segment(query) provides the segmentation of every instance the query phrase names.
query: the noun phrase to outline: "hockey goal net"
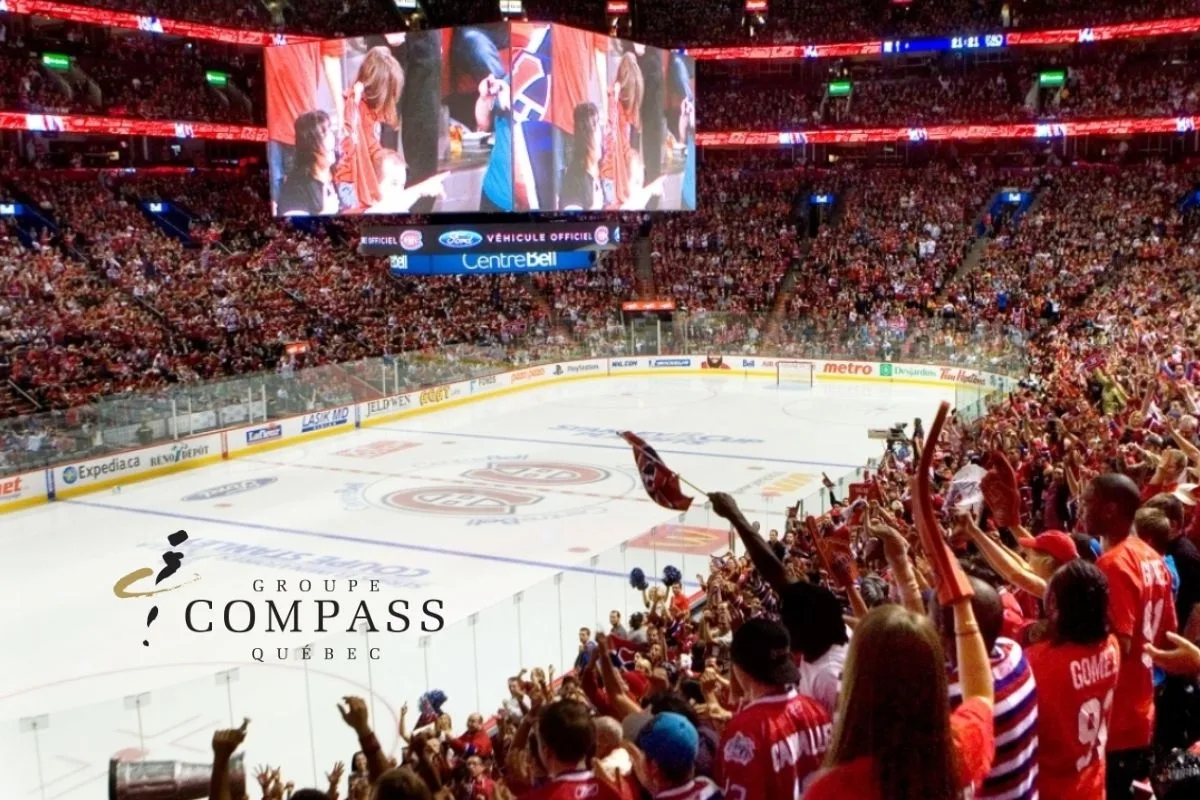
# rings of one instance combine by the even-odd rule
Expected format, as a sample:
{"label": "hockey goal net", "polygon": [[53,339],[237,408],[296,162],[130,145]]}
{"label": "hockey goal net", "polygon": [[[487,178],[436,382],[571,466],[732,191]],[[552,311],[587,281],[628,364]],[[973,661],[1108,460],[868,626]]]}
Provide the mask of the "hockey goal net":
{"label": "hockey goal net", "polygon": [[814,363],[805,361],[776,361],[777,373],[777,385],[784,386],[798,386],[811,388],[813,384]]}

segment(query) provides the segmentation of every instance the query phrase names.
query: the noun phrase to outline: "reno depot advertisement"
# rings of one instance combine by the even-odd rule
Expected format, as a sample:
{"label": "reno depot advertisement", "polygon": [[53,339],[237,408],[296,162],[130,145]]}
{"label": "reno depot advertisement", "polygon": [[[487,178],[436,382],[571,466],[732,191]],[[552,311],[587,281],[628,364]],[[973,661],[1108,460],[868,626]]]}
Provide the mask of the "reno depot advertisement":
{"label": "reno depot advertisement", "polygon": [[811,366],[813,383],[862,382],[967,387],[987,391],[1008,392],[1017,386],[1015,378],[967,368],[885,362],[830,361],[736,355],[691,355],[623,357],[542,364],[370,400],[361,403],[222,429],[147,447],[100,453],[88,458],[21,473],[0,476],[0,513],[214,463],[319,437],[332,436],[416,414],[429,413],[553,382],[615,377],[695,375],[730,380],[777,380],[779,362]]}

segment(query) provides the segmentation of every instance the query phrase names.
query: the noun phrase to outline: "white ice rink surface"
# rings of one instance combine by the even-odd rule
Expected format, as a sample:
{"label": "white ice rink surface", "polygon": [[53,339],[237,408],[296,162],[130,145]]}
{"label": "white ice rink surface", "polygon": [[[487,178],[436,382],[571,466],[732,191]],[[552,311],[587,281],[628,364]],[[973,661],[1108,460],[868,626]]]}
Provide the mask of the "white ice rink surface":
{"label": "white ice rink surface", "polygon": [[[693,583],[710,554],[725,550],[725,529],[697,504],[678,530],[679,516],[649,503],[640,487],[629,448],[607,428],[642,431],[671,467],[707,491],[729,490],[765,529],[782,526],[784,504],[817,492],[823,470],[836,481],[880,452],[865,430],[916,417],[931,418],[939,400],[953,400],[953,390],[848,383],[782,390],[764,379],[682,377],[594,380],[557,384],[418,416],[0,517],[0,643],[0,768],[7,798],[95,798],[104,796],[108,762],[114,755],[208,763],[212,730],[251,717],[246,763],[283,765],[297,785],[320,785],[335,760],[349,761],[355,744],[334,706],[344,694],[367,695],[384,750],[399,752],[395,728],[400,706],[432,687],[445,690],[457,733],[471,711],[493,712],[505,694],[505,678],[524,666],[572,663],[579,627],[603,625],[610,609],[638,611],[642,601],[628,586],[628,570],[639,565],[651,579],[672,563]],[[183,585],[153,598],[116,598],[113,583],[138,567],[161,568],[168,535],[187,531],[180,571],[162,585]],[[185,607],[196,599],[212,600],[213,611],[198,606],[194,624],[222,627],[222,608],[231,600],[250,600],[258,616],[253,632],[190,633],[184,623]],[[266,601],[299,601],[303,634],[266,633]],[[422,603],[441,599],[445,629],[426,637],[419,632]],[[410,631],[389,634],[388,604],[397,598],[409,601]],[[349,632],[359,601],[365,601],[379,633]],[[316,599],[337,600],[340,613],[316,634]],[[286,648],[316,642],[307,664]],[[231,619],[240,628],[248,613],[242,604]],[[310,595],[297,591],[302,578],[314,581]],[[161,613],[147,628],[146,615],[155,604]],[[370,579],[380,580],[379,592],[363,591]],[[263,647],[263,664],[251,659],[254,647]],[[256,578],[270,591],[254,592]],[[236,667],[232,681],[218,675]]]}

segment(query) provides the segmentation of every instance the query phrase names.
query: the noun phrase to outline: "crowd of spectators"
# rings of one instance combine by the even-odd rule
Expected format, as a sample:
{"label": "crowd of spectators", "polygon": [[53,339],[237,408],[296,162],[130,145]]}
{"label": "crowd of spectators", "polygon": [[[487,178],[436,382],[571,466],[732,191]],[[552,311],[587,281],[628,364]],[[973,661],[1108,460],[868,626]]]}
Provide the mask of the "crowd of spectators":
{"label": "crowd of spectators", "polygon": [[757,170],[750,161],[740,166],[704,170],[701,175],[701,204],[696,213],[672,217],[653,229],[651,257],[657,291],[676,300],[682,308],[692,313],[711,311],[760,314],[769,310],[780,280],[798,251],[799,242],[791,210],[800,182],[794,171]]}
{"label": "crowd of spectators", "polygon": [[[215,59],[206,56],[202,47],[177,43],[163,45],[148,36],[123,36],[115,48],[94,54],[86,52],[75,63],[99,86],[100,110],[109,115],[178,120],[196,120],[238,123],[265,122],[265,107],[254,92],[261,72],[261,58],[225,54]],[[208,83],[205,72],[211,69],[228,75],[226,86],[215,86]]]}
{"label": "crowd of spectators", "polygon": [[[342,221],[299,228],[269,216],[263,178],[235,171],[104,178],[29,173],[19,183],[60,231],[44,243],[38,256],[88,278],[89,289],[102,288],[106,302],[143,321],[158,344],[115,371],[109,363],[88,382],[89,372],[72,368],[71,384],[42,364],[38,371],[23,365],[28,356],[19,351],[8,359],[16,387],[46,408],[71,406],[110,393],[275,369],[284,364],[300,367],[464,344],[510,352],[531,346],[568,348],[575,341],[598,353],[623,340],[621,303],[634,299],[673,299],[693,341],[719,345],[780,332],[792,351],[945,360],[963,344],[994,341],[997,350],[1021,341],[1055,308],[1085,293],[1112,262],[1161,251],[1182,222],[1173,204],[1187,192],[1190,174],[1183,167],[1056,167],[998,170],[972,159],[907,169],[845,165],[831,170],[797,168],[734,154],[714,159],[701,173],[700,209],[695,214],[665,215],[648,227],[648,243],[628,240],[593,270],[484,280],[392,278],[380,261],[355,254],[356,224]],[[185,232],[153,221],[140,203],[166,199],[191,218]],[[812,193],[827,193],[835,202],[810,240],[804,199]],[[1031,202],[1019,210],[994,203],[999,191],[1024,191]],[[283,355],[288,343],[307,342],[300,358]],[[798,286],[782,282],[790,269]]]}
{"label": "crowd of spectators", "polygon": [[[1018,225],[1000,226],[981,255],[979,266],[947,290],[954,302],[989,318],[1016,313],[1031,322],[1036,318],[1051,320],[1091,291],[1097,282],[1108,277],[1114,267],[1132,261],[1175,257],[1183,227],[1177,201],[1194,185],[1195,169],[1156,162],[1117,169],[1109,164],[1069,170],[1049,169],[1036,176],[1037,199]],[[1076,198],[1089,198],[1082,206]]]}
{"label": "crowd of spectators", "polygon": [[[927,350],[939,333],[953,335],[958,327],[970,332],[973,321],[956,319],[954,303],[948,313],[944,288],[962,264],[994,193],[1020,178],[970,161],[962,164],[936,164],[919,169],[842,170],[832,182],[841,217],[821,228],[798,267],[803,283],[793,295],[783,324],[792,341],[801,345],[815,342],[843,353],[903,359]],[[939,321],[949,317],[954,326],[945,332]]]}
{"label": "crowd of spectators", "polygon": [[[1134,249],[1081,289],[1028,343],[1032,367],[1020,385],[977,417],[941,412],[882,445],[879,463],[843,490],[826,478],[820,509],[792,507],[781,530],[765,530],[726,493],[706,498],[737,535],[737,549],[714,556],[697,597],[687,598],[677,570],[664,569],[661,582],[635,569],[630,580],[646,607],[626,620],[613,611],[602,628],[582,627],[574,667],[560,679],[540,668],[514,675],[490,727],[476,708],[455,728],[456,701],[433,689],[417,700],[420,716],[410,730],[406,705],[398,729],[405,748],[395,760],[382,752],[362,698],[345,698],[339,708],[360,749],[349,769],[335,764],[328,784],[291,797],[317,800],[345,791],[359,800],[559,798],[876,797],[886,798],[1037,797],[1071,800],[1195,797],[1200,788],[1200,708],[1194,700],[1200,671],[1200,496],[1200,404],[1197,344],[1200,235],[1170,219],[1147,231],[1177,175],[1163,165],[1147,165],[1122,185],[1101,169],[1045,175],[1047,196],[1069,190],[1095,194],[1097,221],[1111,230],[1109,246]],[[240,745],[253,746],[258,723],[214,734],[213,798],[230,799],[230,759]],[[268,767],[258,774],[265,798],[284,788],[287,774]],[[1058,263],[1075,267],[1070,247]],[[1136,247],[1154,234],[1160,247]]]}
{"label": "crowd of spectators", "polygon": [[[53,225],[32,257],[12,238],[7,268],[24,276],[8,289],[14,301],[46,282],[47,302],[89,308],[91,335],[103,342],[127,329],[120,321],[136,314],[145,335],[117,369],[118,348],[83,352],[72,360],[48,359],[34,345],[61,338],[52,315],[35,303],[20,303],[6,316],[5,341],[13,344],[7,376],[21,393],[50,409],[78,405],[107,395],[287,367],[291,369],[380,355],[440,348],[459,343],[506,348],[526,339],[547,339],[551,311],[545,295],[532,288],[527,278],[507,276],[478,281],[462,278],[392,279],[381,260],[358,257],[350,232],[333,223],[304,233],[270,216],[263,177],[241,173],[196,172],[175,176],[124,176],[30,172],[18,178],[19,187]],[[142,207],[147,200],[167,200],[192,219],[186,230],[158,224]],[[307,355],[284,356],[288,343],[306,342]],[[100,324],[97,316],[108,309],[114,314],[113,325]],[[19,253],[35,266],[21,271]]]}
{"label": "crowd of spectators", "polygon": [[39,68],[37,56],[15,48],[9,48],[0,43],[0,105],[5,109],[39,111],[45,111],[67,106],[71,101],[62,86],[49,79]]}
{"label": "crowd of spectators", "polygon": [[[260,90],[261,56],[256,52],[127,31],[111,31],[79,24],[49,31],[16,28],[0,38],[0,108],[55,113],[71,112],[160,119],[248,123],[265,121],[265,109]],[[42,53],[63,54],[71,59],[70,69],[54,70],[41,65]],[[227,84],[215,87],[205,79],[208,70],[225,73]]]}
{"label": "crowd of spectators", "polygon": [[655,6],[655,13],[643,17],[640,35],[652,43],[667,46],[702,46],[760,44],[799,44],[864,41],[923,36],[984,34],[1014,29],[1036,29],[1090,26],[1200,14],[1200,5],[1194,0],[1165,0],[1134,4],[1111,0],[1099,2],[1036,0],[927,0],[923,2],[899,3],[887,0],[772,0],[765,15],[745,15],[743,4],[712,0],[668,0]]}
{"label": "crowd of spectators", "polygon": [[206,0],[203,4],[183,0],[86,0],[89,6],[164,18],[195,21],[238,29],[282,31],[334,37],[374,33],[387,30],[403,30],[404,19],[389,0],[323,0],[316,2],[285,0]]}
{"label": "crowd of spectators", "polygon": [[[804,65],[802,76],[764,78],[740,71],[708,74],[702,63],[697,123],[702,130],[773,130],[836,126],[894,126],[1194,114],[1200,106],[1196,62],[1177,40],[1153,44],[1114,42],[1066,53],[1029,49],[1007,51],[1001,60],[931,59],[928,63],[877,61]],[[149,118],[262,124],[265,118],[260,55],[251,48],[238,48],[72,24],[46,31],[16,24],[0,41],[0,107],[36,111],[73,111]],[[74,57],[73,71],[53,74],[37,64],[43,51],[64,52]],[[1041,70],[1062,69],[1067,73],[1065,86],[1034,91]],[[484,3],[449,22],[460,25],[464,19],[492,20],[496,15],[494,4]],[[849,97],[825,97],[826,83],[835,79],[851,80],[854,89]],[[671,8],[644,18],[680,36]],[[705,20],[707,32],[724,28],[711,21],[725,13],[738,18],[734,4],[719,4]],[[930,13],[926,3],[892,7],[906,19]],[[830,9],[829,19],[845,22],[870,4],[849,3],[845,14]],[[205,81],[206,69],[229,74],[228,86],[212,86]],[[684,20],[702,12],[690,2],[675,12]],[[946,33],[949,17],[936,17],[940,25],[923,33]],[[774,22],[790,12],[786,4],[769,15]],[[804,15],[814,17],[825,31],[825,15],[814,15],[805,3]],[[978,4],[946,2],[944,11]],[[583,18],[591,15],[590,7],[572,10]],[[1161,13],[1187,9],[1163,5]],[[1026,3],[1021,13],[1031,13],[1034,4]],[[346,13],[353,15],[352,4],[346,0]]]}
{"label": "crowd of spectators", "polygon": [[[1200,107],[1196,62],[1168,51],[1145,51],[1114,45],[1078,58],[1059,57],[1051,61],[1019,59],[998,63],[896,68],[883,63],[861,63],[848,70],[836,65],[796,80],[718,78],[703,82],[698,110],[698,127],[702,130],[783,130],[821,127],[908,126],[939,124],[997,123],[1092,118],[1159,117],[1194,114]],[[1066,83],[1036,90],[1041,71],[1063,70]],[[826,84],[837,79],[853,83],[849,97],[826,97]]]}
{"label": "crowd of spectators", "polygon": [[[934,35],[991,33],[1004,30],[1094,25],[1200,14],[1196,0],[1155,0],[1134,4],[1112,0],[1098,2],[1037,0],[926,0],[909,4],[883,0],[772,0],[765,15],[745,15],[743,4],[724,0],[666,0],[645,8],[633,2],[632,37],[665,46],[768,43],[810,43]],[[335,37],[404,30],[409,23],[408,13],[397,8],[393,0],[322,0],[313,3],[296,0],[213,0],[200,4],[179,0],[88,0],[88,5],[112,10],[254,30],[281,31]],[[609,28],[604,1],[590,0],[564,5],[546,0],[526,0],[523,10],[530,19],[550,19],[603,32]],[[451,2],[422,2],[419,10],[427,25],[436,27],[497,21],[502,18],[496,0],[455,0]]]}

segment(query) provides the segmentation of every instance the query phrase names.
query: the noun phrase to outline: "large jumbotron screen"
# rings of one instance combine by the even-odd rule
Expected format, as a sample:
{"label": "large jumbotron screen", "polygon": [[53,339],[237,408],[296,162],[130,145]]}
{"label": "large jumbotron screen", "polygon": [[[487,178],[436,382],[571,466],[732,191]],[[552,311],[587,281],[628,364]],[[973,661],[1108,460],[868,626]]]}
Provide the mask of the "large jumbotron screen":
{"label": "large jumbotron screen", "polygon": [[685,55],[550,23],[518,22],[361,37],[267,48],[265,52],[271,197],[277,215],[332,215],[428,213],[695,209],[695,61]]}

